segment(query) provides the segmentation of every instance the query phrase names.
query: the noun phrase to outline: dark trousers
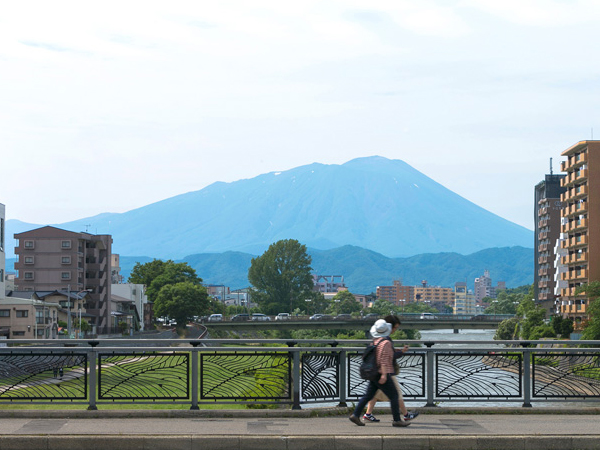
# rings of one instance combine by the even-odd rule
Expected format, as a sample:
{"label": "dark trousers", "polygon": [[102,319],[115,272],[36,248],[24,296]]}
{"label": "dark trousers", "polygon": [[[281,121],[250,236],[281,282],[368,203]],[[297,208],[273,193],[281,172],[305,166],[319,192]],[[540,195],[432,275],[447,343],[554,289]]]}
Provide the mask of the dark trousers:
{"label": "dark trousers", "polygon": [[386,383],[382,384],[370,381],[368,385],[365,393],[358,403],[354,411],[353,415],[361,418],[362,412],[366,405],[375,395],[378,389],[381,389],[384,394],[389,398],[392,413],[394,421],[400,421],[401,419],[398,398],[398,393],[392,379],[392,375],[388,375]]}

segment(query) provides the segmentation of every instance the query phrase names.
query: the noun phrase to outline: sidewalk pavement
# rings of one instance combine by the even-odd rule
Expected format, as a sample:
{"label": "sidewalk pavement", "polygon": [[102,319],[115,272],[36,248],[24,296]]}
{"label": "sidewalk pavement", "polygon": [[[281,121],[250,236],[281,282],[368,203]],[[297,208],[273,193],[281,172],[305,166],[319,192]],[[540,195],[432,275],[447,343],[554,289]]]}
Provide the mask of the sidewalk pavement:
{"label": "sidewalk pavement", "polygon": [[421,413],[409,427],[399,428],[391,427],[391,414],[379,414],[381,422],[359,427],[348,420],[349,414],[337,415],[340,411],[331,409],[294,411],[284,410],[205,410],[195,411],[173,410],[124,411],[64,411],[0,410],[0,449],[105,450],[153,449],[186,450],[351,450],[357,449],[380,450],[469,450],[569,450],[600,449],[600,409],[593,408],[563,411],[504,410],[500,408],[463,411],[434,408]]}

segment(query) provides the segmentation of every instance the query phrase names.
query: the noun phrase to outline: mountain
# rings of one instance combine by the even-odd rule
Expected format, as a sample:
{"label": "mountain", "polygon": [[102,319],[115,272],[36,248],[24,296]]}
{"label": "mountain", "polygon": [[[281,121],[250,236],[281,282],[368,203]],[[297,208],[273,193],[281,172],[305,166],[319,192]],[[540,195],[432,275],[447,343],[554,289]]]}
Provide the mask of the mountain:
{"label": "mountain", "polygon": [[[375,291],[378,285],[391,285],[394,279],[402,278],[404,285],[420,285],[424,278],[429,284],[452,288],[457,281],[466,281],[472,289],[475,277],[482,276],[485,269],[489,270],[494,281],[505,281],[508,288],[531,284],[533,280],[533,250],[521,247],[486,249],[470,255],[462,255],[455,253],[426,254],[405,258],[389,258],[372,251],[352,246],[346,246],[325,251],[312,249],[307,250],[312,258],[313,273],[324,275],[343,275],[350,292],[365,294]],[[247,273],[254,255],[238,252],[227,252],[220,254],[199,254],[187,256],[181,260],[188,263],[207,284],[225,284],[233,289],[248,287]],[[148,262],[150,258],[140,257],[121,257],[121,273],[126,279],[136,262]]]}
{"label": "mountain", "polygon": [[[280,239],[294,238],[311,248],[325,250],[351,245],[369,249],[392,258],[427,253],[450,252],[468,254],[491,247],[519,246],[532,247],[533,232],[493,214],[452,192],[402,161],[375,156],[355,159],[341,165],[327,165],[316,163],[281,172],[275,172],[229,183],[217,182],[201,190],[180,195],[120,214],[106,213],[54,226],[74,231],[89,230],[96,234],[112,234],[114,243],[113,251],[122,255],[151,255],[158,258],[182,258],[186,255],[233,251],[260,254],[272,243]],[[11,219],[7,223],[7,235],[12,236],[16,224]],[[29,229],[42,226],[29,224]]]}

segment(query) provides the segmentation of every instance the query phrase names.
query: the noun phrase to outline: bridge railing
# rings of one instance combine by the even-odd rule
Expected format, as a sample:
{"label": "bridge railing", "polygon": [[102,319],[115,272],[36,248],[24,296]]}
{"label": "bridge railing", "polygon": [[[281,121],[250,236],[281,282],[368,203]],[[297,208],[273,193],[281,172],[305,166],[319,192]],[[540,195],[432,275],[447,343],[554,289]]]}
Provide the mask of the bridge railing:
{"label": "bridge railing", "polygon": [[[356,401],[366,390],[366,382],[359,377],[361,354],[367,341],[330,341],[308,340],[252,340],[216,340],[142,340],[71,341],[66,348],[63,342],[41,346],[39,341],[7,341],[10,346],[0,348],[0,404],[77,404],[93,409],[106,404],[181,404],[197,410],[202,404],[288,404],[295,410],[309,404],[332,403],[344,406],[350,401]],[[553,347],[546,341],[465,341],[474,347],[443,347],[444,342],[409,341],[414,347],[399,360],[400,370],[399,381],[407,401],[423,401],[427,407],[440,402],[520,402],[526,408],[539,401],[550,402],[600,400],[600,341],[552,341]],[[581,344],[597,347],[584,349]]]}

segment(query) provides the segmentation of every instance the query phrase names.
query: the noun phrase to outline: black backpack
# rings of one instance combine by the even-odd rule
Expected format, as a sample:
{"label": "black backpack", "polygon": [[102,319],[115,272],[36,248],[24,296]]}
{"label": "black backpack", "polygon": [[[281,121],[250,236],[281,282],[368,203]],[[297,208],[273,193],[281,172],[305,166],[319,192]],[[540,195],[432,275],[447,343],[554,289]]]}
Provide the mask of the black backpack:
{"label": "black backpack", "polygon": [[359,369],[361,378],[367,380],[374,382],[378,382],[380,375],[378,368],[376,353],[376,349],[379,344],[386,340],[391,340],[388,338],[383,338],[376,344],[370,343],[366,348],[362,356],[362,362]]}

